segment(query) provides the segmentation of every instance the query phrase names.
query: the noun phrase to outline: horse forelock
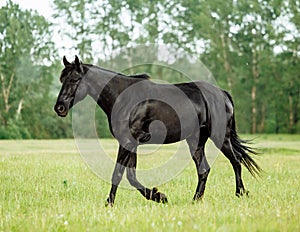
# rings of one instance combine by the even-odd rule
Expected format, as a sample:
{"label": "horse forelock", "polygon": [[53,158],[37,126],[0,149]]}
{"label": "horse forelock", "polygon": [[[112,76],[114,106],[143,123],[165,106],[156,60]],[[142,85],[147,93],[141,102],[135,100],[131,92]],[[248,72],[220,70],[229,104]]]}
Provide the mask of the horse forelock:
{"label": "horse forelock", "polygon": [[65,66],[65,67],[62,71],[60,77],[60,81],[63,82],[66,77],[67,75],[68,77],[69,72],[70,72],[74,69],[73,65],[67,65],[69,66]]}
{"label": "horse forelock", "polygon": [[[62,71],[60,77],[60,81],[63,82],[66,77],[67,77],[69,73],[76,69],[75,62],[71,62],[73,63],[70,63],[70,65],[66,65]],[[89,69],[90,68],[94,66],[92,65],[82,64],[83,70],[85,74]]]}

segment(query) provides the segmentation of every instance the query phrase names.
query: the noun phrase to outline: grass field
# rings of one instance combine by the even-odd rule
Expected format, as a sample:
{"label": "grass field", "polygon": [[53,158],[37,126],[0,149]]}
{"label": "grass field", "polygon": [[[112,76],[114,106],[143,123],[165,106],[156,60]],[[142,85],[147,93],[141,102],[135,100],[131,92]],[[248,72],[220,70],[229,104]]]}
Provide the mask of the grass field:
{"label": "grass field", "polygon": [[[193,203],[192,199],[196,185],[196,171],[192,161],[174,180],[157,187],[168,196],[169,203],[164,205],[145,200],[137,191],[119,188],[114,208],[106,208],[104,204],[110,188],[109,184],[96,176],[85,164],[80,156],[73,140],[29,141],[0,141],[0,203],[1,207],[0,216],[0,231],[174,231],[300,231],[300,136],[282,135],[264,135],[256,137],[255,146],[260,148],[264,154],[256,159],[265,172],[259,180],[255,179],[243,168],[243,177],[246,187],[251,192],[249,197],[237,198],[234,193],[235,187],[233,171],[229,162],[220,154],[214,163],[208,180],[204,199],[200,202]],[[105,139],[104,144],[112,155],[117,151],[116,141]],[[144,156],[139,159],[139,168],[150,161],[151,157]],[[163,149],[155,159],[164,159]],[[168,146],[166,152],[172,151],[172,146]]]}

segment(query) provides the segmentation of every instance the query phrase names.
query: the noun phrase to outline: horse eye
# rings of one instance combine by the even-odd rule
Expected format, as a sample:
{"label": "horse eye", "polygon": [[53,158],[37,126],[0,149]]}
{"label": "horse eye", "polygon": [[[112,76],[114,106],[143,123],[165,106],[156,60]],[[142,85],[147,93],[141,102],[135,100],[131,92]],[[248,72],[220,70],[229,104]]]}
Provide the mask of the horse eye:
{"label": "horse eye", "polygon": [[78,79],[71,79],[70,82],[73,83],[77,83]]}

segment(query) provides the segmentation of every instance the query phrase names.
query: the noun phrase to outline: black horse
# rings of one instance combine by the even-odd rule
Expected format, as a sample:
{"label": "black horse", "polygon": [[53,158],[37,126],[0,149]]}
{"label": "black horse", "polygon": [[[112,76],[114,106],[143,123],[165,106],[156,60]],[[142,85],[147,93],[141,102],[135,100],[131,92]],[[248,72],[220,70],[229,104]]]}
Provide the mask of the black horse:
{"label": "black horse", "polygon": [[133,186],[147,199],[163,203],[167,203],[167,197],[155,188],[150,189],[143,186],[136,178],[137,152],[137,146],[146,143],[173,143],[183,140],[187,141],[193,159],[196,165],[198,176],[198,183],[193,200],[200,200],[203,195],[210,168],[205,156],[204,149],[206,141],[209,137],[230,161],[235,173],[236,187],[236,196],[249,195],[244,187],[241,175],[241,164],[245,165],[253,176],[260,173],[261,169],[247,153],[258,154],[245,144],[247,142],[239,139],[236,130],[233,101],[229,93],[203,81],[174,84],[158,84],[149,80],[149,76],[145,74],[130,76],[104,69],[88,64],[82,64],[76,55],[75,61],[70,64],[64,56],[63,60],[64,66],[60,78],[62,86],[54,109],[59,116],[65,117],[73,105],[90,95],[105,112],[109,122],[110,130],[119,143],[119,148],[116,165],[112,177],[112,184],[107,203],[112,206],[114,202],[118,186],[126,169],[128,181]]}

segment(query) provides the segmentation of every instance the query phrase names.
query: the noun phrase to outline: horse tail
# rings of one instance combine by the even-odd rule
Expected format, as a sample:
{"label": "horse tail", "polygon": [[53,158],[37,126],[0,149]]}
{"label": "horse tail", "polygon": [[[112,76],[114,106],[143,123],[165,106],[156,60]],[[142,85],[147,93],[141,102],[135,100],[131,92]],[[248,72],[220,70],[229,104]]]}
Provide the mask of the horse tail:
{"label": "horse tail", "polygon": [[[233,112],[231,127],[230,135],[230,139],[233,149],[234,153],[240,157],[242,163],[254,177],[259,176],[262,171],[261,167],[257,164],[249,154],[258,155],[259,153],[249,146],[250,142],[251,141],[240,139],[236,131],[236,125],[234,113]],[[224,91],[233,106],[233,101],[231,96],[228,92]]]}

